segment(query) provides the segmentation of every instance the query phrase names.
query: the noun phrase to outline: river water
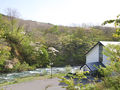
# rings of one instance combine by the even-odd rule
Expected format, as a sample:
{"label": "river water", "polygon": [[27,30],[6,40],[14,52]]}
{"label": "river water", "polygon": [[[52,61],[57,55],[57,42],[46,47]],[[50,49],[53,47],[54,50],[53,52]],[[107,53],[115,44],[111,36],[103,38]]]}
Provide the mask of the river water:
{"label": "river water", "polygon": [[[51,70],[50,68],[41,68],[37,69],[33,71],[27,71],[16,73],[0,74],[0,83],[13,81],[14,80],[17,78],[25,77],[29,76],[33,76],[37,74],[43,75],[48,74],[50,74]],[[53,75],[54,74],[59,73],[65,73],[66,71],[65,67],[53,67],[52,70]],[[80,69],[80,66],[74,66],[76,67],[72,67],[71,72],[75,72],[75,71]]]}

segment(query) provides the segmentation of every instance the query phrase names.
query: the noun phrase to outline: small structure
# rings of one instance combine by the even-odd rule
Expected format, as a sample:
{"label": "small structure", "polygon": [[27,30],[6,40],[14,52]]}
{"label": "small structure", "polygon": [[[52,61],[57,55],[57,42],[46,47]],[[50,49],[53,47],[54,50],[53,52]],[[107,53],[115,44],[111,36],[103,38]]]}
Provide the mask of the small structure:
{"label": "small structure", "polygon": [[103,47],[107,46],[109,44],[119,45],[118,44],[120,45],[120,42],[112,41],[100,41],[90,49],[86,54],[86,64],[81,68],[85,71],[88,71],[93,72],[97,71],[97,68],[96,67],[100,68],[98,67],[100,66],[104,67],[111,62],[108,60],[107,59],[107,55],[106,57],[103,53],[104,49]]}

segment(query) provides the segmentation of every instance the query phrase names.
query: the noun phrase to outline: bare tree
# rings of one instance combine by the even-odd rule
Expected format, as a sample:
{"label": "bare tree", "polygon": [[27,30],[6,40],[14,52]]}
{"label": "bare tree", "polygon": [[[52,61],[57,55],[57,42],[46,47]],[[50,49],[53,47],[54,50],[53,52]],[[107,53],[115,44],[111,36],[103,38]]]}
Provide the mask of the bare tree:
{"label": "bare tree", "polygon": [[7,8],[5,11],[7,12],[5,12],[7,16],[7,17],[10,22],[11,26],[11,30],[13,30],[13,26],[15,25],[20,14],[19,13],[16,9]]}
{"label": "bare tree", "polygon": [[7,16],[9,16],[9,20],[12,20],[19,17],[20,14],[19,13],[16,9],[7,8],[6,11]]}

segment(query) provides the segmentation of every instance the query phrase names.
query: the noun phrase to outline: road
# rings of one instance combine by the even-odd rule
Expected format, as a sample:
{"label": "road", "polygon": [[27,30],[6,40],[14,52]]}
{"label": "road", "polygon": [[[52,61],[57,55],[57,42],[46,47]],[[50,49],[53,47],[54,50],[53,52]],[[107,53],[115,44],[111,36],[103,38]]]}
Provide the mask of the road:
{"label": "road", "polygon": [[54,79],[49,79],[39,80],[35,80],[27,82],[20,83],[11,85],[9,85],[2,87],[3,89],[1,90],[66,90],[64,87],[63,89],[59,82],[60,79],[56,78],[52,78]]}

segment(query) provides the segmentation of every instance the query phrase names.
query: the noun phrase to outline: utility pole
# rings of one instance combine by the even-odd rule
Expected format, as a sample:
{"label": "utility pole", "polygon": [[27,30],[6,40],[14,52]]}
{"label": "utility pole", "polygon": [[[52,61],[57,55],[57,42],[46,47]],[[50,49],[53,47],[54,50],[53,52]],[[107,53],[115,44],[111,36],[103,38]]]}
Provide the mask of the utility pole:
{"label": "utility pole", "polygon": [[52,77],[52,67],[53,63],[52,62],[50,63],[51,69],[51,79]]}

